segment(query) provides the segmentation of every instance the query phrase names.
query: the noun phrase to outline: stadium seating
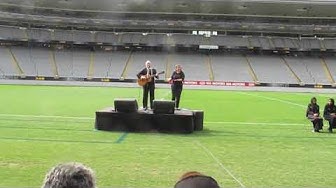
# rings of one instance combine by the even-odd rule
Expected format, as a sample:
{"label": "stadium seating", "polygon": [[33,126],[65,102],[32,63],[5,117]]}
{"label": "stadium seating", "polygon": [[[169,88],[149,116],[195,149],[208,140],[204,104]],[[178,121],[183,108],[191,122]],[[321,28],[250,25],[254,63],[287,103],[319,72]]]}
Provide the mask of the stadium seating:
{"label": "stadium seating", "polygon": [[239,48],[243,47],[250,48],[252,47],[266,49],[264,50],[287,48],[304,50],[321,49],[336,49],[335,40],[334,38],[327,38],[303,37],[298,38],[292,37],[287,37],[271,36],[273,37],[257,36],[231,35],[217,35],[209,37],[179,33],[174,33],[168,36],[164,33],[153,33],[131,32],[123,32],[119,33],[115,32],[95,31],[93,32],[89,31],[57,29],[35,28],[29,28],[0,25],[0,39],[13,40],[28,40],[41,42],[60,41],[72,42],[76,44],[85,44],[94,42],[115,45],[140,44],[149,46],[166,45],[180,45],[189,46],[203,44],[210,44],[232,48]]}
{"label": "stadium seating", "polygon": [[208,81],[212,80],[216,81],[253,82],[255,81],[251,73],[252,70],[260,83],[273,83],[298,84],[300,81],[305,84],[333,84],[335,72],[335,58],[324,58],[300,56],[297,57],[293,56],[265,55],[249,55],[245,56],[238,54],[206,54],[191,52],[178,52],[174,53],[160,52],[134,51],[111,51],[80,49],[59,49],[35,47],[30,48],[24,47],[0,47],[0,53],[2,56],[2,62],[0,66],[2,76],[19,76],[21,69],[24,76],[66,77],[83,78],[111,78],[118,79],[122,77],[125,79],[136,79],[137,72],[143,67],[143,63],[148,59],[152,61],[156,69],[161,71],[166,71],[166,74],[161,76],[161,79],[169,78],[175,64],[181,64],[187,76],[187,80],[201,80]]}

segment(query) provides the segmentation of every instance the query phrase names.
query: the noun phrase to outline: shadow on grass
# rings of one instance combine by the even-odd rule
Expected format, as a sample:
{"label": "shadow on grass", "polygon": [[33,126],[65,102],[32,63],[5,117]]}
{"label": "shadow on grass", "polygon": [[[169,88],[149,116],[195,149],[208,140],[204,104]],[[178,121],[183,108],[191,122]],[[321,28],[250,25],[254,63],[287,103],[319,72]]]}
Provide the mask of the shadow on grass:
{"label": "shadow on grass", "polygon": [[317,140],[326,139],[336,139],[336,134],[334,133],[325,132],[313,133],[309,130],[303,130],[299,133],[298,131],[298,134],[293,133],[292,135],[288,135],[280,134],[275,131],[271,132],[264,132],[260,133],[258,130],[250,131],[247,128],[245,132],[231,131],[226,130],[210,129],[205,129],[201,131],[196,131],[191,134],[186,135],[182,135],[183,137],[200,138],[209,138],[211,137],[215,138],[220,137],[219,139],[223,137],[227,137],[238,138],[240,137],[245,140],[248,139],[268,139],[273,140],[290,139],[294,140],[292,139],[298,140],[303,142],[308,139],[319,139]]}

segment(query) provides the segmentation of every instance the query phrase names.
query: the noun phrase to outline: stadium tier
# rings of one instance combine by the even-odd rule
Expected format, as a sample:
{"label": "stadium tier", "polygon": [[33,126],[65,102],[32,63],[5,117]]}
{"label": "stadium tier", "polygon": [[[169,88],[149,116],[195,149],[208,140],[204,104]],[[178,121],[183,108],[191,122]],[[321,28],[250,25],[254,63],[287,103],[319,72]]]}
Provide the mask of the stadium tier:
{"label": "stadium tier", "polygon": [[59,49],[36,47],[31,48],[14,46],[12,47],[1,47],[0,52],[2,56],[0,67],[2,76],[18,76],[20,75],[27,76],[60,77],[81,78],[87,78],[136,79],[136,74],[146,60],[149,59],[154,63],[157,70],[166,71],[165,75],[161,76],[162,81],[169,77],[175,64],[179,63],[188,74],[187,80],[212,81],[274,83],[295,84],[334,84],[335,64],[336,59],[332,57],[325,58],[321,57],[317,57],[274,55],[250,55],[222,53],[209,54],[192,52],[175,52],[175,53],[147,51],[113,51],[82,49],[75,48],[71,49]]}
{"label": "stadium tier", "polygon": [[213,35],[209,36],[203,35],[198,35],[179,33],[158,33],[136,32],[116,32],[94,31],[66,30],[43,28],[31,28],[7,26],[2,25],[0,28],[0,40],[12,40],[49,43],[52,42],[57,42],[81,44],[93,44],[118,45],[132,45],[153,46],[178,45],[190,47],[190,46],[207,45],[215,45],[230,48],[259,48],[265,50],[288,49],[305,51],[314,50],[336,50],[336,39],[328,37],[290,37],[270,36],[236,35]]}

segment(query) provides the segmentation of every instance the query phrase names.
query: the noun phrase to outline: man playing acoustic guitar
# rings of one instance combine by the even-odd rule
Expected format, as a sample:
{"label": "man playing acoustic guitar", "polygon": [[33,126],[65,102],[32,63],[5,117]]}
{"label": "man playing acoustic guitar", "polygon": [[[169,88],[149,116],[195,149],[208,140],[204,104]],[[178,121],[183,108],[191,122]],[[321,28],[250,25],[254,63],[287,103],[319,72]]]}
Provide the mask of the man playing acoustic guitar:
{"label": "man playing acoustic guitar", "polygon": [[150,95],[150,108],[154,107],[153,106],[153,101],[155,97],[154,95],[155,85],[155,78],[158,79],[158,75],[159,75],[155,69],[151,67],[151,63],[148,59],[145,63],[145,68],[144,68],[137,74],[138,80],[138,84],[143,86],[143,106],[144,110],[147,110],[148,98],[148,92]]}

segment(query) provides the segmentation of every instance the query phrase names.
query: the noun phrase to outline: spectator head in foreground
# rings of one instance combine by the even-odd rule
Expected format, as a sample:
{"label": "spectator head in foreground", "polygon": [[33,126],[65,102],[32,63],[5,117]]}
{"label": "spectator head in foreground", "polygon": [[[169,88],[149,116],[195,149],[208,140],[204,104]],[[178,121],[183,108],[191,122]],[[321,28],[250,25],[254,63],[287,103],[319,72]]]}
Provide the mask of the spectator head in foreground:
{"label": "spectator head in foreground", "polygon": [[44,180],[44,182],[42,188],[95,188],[95,179],[93,171],[89,168],[80,163],[72,162],[68,163],[66,163],[60,164],[52,168],[47,174]]}
{"label": "spectator head in foreground", "polygon": [[196,171],[191,171],[183,174],[179,180],[175,185],[174,188],[220,188],[220,187],[215,179],[209,176],[204,175]]}

